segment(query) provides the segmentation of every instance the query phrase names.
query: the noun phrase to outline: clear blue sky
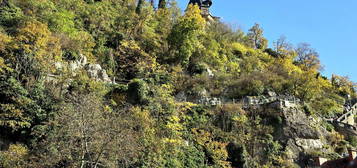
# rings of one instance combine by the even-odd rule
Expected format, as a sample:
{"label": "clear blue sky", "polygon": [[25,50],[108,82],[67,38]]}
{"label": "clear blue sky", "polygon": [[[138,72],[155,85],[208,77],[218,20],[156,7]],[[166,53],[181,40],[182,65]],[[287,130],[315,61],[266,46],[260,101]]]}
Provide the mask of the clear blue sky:
{"label": "clear blue sky", "polygon": [[[286,36],[288,41],[295,45],[302,42],[307,42],[320,53],[320,58],[324,68],[323,74],[330,78],[332,73],[344,76],[349,76],[353,81],[357,82],[357,0],[213,0],[213,5],[210,12],[214,15],[221,17],[223,21],[230,24],[234,27],[238,27],[246,32],[254,23],[258,23],[264,28],[265,37],[269,39],[270,44],[282,35]],[[189,0],[177,0],[177,1],[182,10],[185,8]]]}

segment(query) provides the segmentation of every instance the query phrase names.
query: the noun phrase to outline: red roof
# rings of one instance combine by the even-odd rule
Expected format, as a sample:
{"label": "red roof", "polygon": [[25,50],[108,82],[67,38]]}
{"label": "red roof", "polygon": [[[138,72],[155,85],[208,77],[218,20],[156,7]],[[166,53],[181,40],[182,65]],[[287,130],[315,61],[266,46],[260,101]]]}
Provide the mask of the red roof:
{"label": "red roof", "polygon": [[321,168],[357,168],[357,159],[351,161],[348,156],[345,158],[334,160],[328,161],[321,165]]}

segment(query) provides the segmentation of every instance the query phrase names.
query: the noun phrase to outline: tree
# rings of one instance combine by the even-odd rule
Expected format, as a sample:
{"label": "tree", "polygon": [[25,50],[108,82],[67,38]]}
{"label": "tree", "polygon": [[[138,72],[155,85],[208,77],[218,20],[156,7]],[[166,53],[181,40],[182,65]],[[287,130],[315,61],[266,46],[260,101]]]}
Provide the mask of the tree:
{"label": "tree", "polygon": [[6,26],[9,27],[18,26],[18,23],[22,20],[20,19],[24,16],[23,13],[20,8],[11,3],[6,0],[0,2],[0,25]]}
{"label": "tree", "polygon": [[331,80],[332,85],[334,88],[339,94],[340,95],[344,97],[348,97],[349,94],[352,98],[356,98],[357,96],[356,92],[354,88],[355,84],[347,77],[335,75],[332,75]]}
{"label": "tree", "polygon": [[297,61],[295,62],[303,68],[301,69],[308,70],[317,70],[321,69],[321,63],[320,65],[319,55],[316,51],[315,49],[311,48],[311,45],[307,43],[300,43],[296,49],[295,49],[297,56],[295,60]]}
{"label": "tree", "polygon": [[22,87],[21,83],[13,77],[6,75],[7,76],[2,75],[0,78],[1,79],[0,86],[1,89],[0,94],[1,98],[0,99],[0,126],[3,130],[5,134],[7,131],[4,130],[8,130],[9,132],[13,132],[21,129],[28,128],[31,126],[32,119],[31,121],[32,116],[26,110],[28,106],[32,103],[31,99],[28,97],[29,93],[26,89]]}
{"label": "tree", "polygon": [[248,33],[247,36],[249,45],[253,48],[258,49],[265,49],[267,46],[268,41],[263,36],[263,32],[264,32],[262,28],[261,28],[259,24],[255,23],[255,25],[251,28],[250,28]]}
{"label": "tree", "polygon": [[143,77],[144,73],[148,74],[156,69],[156,59],[149,55],[144,51],[140,48],[140,46],[135,42],[137,41],[123,41],[114,54],[116,63],[115,73],[119,78],[130,79],[141,77]]}
{"label": "tree", "polygon": [[139,127],[136,123],[135,119],[131,118],[131,113],[122,109],[113,110],[110,106],[104,104],[103,100],[95,93],[73,93],[67,99],[68,101],[61,105],[61,108],[57,116],[49,124],[55,129],[50,132],[48,137],[37,145],[37,157],[41,158],[47,162],[32,163],[41,167],[55,167],[61,165],[65,167],[86,167],[90,168],[105,167],[114,167],[124,164],[123,167],[126,167],[133,163],[135,158],[138,158],[140,146],[137,132],[132,128]]}
{"label": "tree", "polygon": [[6,53],[3,57],[9,64],[17,72],[18,78],[24,80],[24,78],[33,77],[38,80],[44,73],[50,73],[54,71],[53,64],[57,61],[61,61],[61,52],[59,43],[58,39],[52,36],[46,25],[40,22],[36,21],[28,21],[22,25],[18,30],[11,44],[6,46],[7,48]]}
{"label": "tree", "polygon": [[168,44],[169,42],[171,52],[170,55],[171,58],[167,58],[168,62],[180,63],[181,65],[186,66],[188,65],[190,58],[195,51],[203,45],[199,42],[199,37],[203,32],[205,25],[205,21],[201,16],[199,7],[195,5],[189,5],[185,15],[179,18],[178,22],[174,26],[168,38]]}
{"label": "tree", "polygon": [[166,0],[159,0],[158,8],[161,9],[165,9],[166,7]]}
{"label": "tree", "polygon": [[140,14],[142,6],[143,6],[144,0],[138,0],[138,3],[136,9],[136,13],[139,14]]}
{"label": "tree", "polygon": [[275,43],[274,41],[274,47],[276,52],[285,56],[288,56],[291,52],[293,50],[292,46],[289,42],[288,43],[286,38],[285,36],[281,36]]}

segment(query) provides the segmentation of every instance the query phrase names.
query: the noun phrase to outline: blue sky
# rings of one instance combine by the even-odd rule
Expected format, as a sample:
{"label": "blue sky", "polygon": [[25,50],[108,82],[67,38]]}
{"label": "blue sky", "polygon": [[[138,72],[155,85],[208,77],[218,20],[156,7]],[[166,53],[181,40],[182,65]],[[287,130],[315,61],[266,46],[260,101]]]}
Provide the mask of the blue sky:
{"label": "blue sky", "polygon": [[[344,76],[348,76],[357,83],[357,0],[213,0],[213,5],[211,9],[212,14],[220,17],[225,22],[230,24],[234,27],[238,27],[246,32],[254,23],[258,23],[264,28],[265,37],[269,40],[270,44],[282,35],[286,36],[288,41],[295,45],[302,42],[308,43],[319,52],[321,61],[324,66],[323,74],[330,78],[332,73]],[[182,10],[185,8],[189,0],[177,0],[177,1]]]}

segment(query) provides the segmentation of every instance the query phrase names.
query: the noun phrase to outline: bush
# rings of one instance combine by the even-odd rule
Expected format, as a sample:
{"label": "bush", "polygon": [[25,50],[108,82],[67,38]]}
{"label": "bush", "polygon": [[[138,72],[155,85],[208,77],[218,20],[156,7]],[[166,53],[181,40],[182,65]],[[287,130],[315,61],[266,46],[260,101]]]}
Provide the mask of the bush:
{"label": "bush", "polygon": [[12,144],[7,151],[4,151],[0,152],[0,167],[5,168],[21,168],[25,167],[25,158],[28,153],[28,149],[23,145],[19,144]]}
{"label": "bush", "polygon": [[[19,22],[21,17],[23,17],[23,13],[22,13],[21,9],[10,3],[9,3],[6,5],[0,6],[0,25],[3,25],[7,27],[11,27],[17,25]],[[2,2],[5,3],[7,2]]]}
{"label": "bush", "polygon": [[128,98],[130,103],[135,104],[143,104],[147,102],[148,88],[146,82],[140,79],[134,79],[130,84],[129,82],[128,91]]}
{"label": "bush", "polygon": [[194,75],[195,74],[201,74],[205,72],[207,68],[207,65],[206,65],[202,63],[191,63],[188,68],[188,72],[189,70],[190,74]]}

